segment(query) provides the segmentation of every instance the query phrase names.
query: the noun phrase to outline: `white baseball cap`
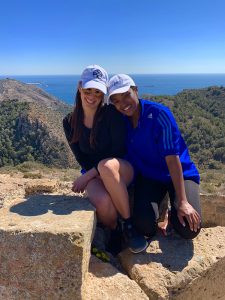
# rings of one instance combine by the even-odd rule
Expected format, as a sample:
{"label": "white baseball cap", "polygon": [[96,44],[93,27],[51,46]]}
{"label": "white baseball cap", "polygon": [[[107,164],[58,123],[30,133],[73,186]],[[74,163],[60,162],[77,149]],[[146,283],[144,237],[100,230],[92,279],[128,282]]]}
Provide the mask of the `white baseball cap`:
{"label": "white baseball cap", "polygon": [[108,94],[107,93],[108,75],[106,71],[101,67],[97,65],[90,65],[85,68],[81,76],[81,87],[86,89],[89,88],[94,88],[98,89],[104,93],[104,94]]}
{"label": "white baseball cap", "polygon": [[114,76],[109,80],[108,87],[109,97],[114,94],[123,93],[127,92],[131,86],[136,86],[132,78],[129,76],[125,74],[118,74]]}

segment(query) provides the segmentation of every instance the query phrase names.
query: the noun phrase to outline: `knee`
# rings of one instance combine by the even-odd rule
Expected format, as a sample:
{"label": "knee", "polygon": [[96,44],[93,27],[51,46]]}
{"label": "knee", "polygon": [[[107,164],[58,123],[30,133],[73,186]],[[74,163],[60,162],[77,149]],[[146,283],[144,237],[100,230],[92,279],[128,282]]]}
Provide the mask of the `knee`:
{"label": "knee", "polygon": [[100,176],[110,176],[114,175],[118,173],[118,162],[117,160],[112,158],[113,159],[105,159],[100,161],[98,165],[98,170],[100,174]]}
{"label": "knee", "polygon": [[180,236],[185,239],[192,239],[196,238],[199,234],[201,230],[201,228],[196,231],[196,232],[191,230],[189,226],[190,225],[186,225],[186,231],[185,228],[179,232]]}
{"label": "knee", "polygon": [[193,239],[197,237],[200,232],[201,229],[198,229],[197,232],[193,231],[192,232],[189,228],[189,230],[178,232],[182,238],[187,239]]}
{"label": "knee", "polygon": [[186,219],[185,220],[185,227],[179,223],[177,221],[174,225],[173,223],[173,226],[175,230],[182,238],[187,239],[193,239],[197,237],[201,230],[201,228],[199,228],[196,232],[191,230],[189,225]]}

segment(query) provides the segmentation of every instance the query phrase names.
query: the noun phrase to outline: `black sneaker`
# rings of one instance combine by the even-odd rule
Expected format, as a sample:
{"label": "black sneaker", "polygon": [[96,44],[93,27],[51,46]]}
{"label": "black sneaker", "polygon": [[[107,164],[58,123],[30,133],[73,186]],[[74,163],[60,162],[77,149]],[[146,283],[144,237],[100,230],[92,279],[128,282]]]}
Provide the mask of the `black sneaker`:
{"label": "black sneaker", "polygon": [[132,225],[133,224],[124,224],[124,228],[123,231],[124,237],[129,249],[132,253],[139,253],[143,251],[147,248],[148,244],[143,235],[139,234]]}

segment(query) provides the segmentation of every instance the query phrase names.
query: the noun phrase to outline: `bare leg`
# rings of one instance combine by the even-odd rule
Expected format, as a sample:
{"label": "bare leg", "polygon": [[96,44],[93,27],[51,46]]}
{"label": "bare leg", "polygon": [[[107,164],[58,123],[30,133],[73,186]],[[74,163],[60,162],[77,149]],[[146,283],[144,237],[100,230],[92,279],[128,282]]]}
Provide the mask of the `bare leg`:
{"label": "bare leg", "polygon": [[106,226],[112,229],[116,228],[117,220],[117,213],[109,194],[106,190],[104,185],[101,179],[99,178],[95,178],[88,182],[86,189],[88,196],[90,201],[96,209],[96,212],[99,220]]}
{"label": "bare leg", "polygon": [[130,218],[129,195],[128,197],[127,187],[131,182],[133,178],[134,174],[132,166],[127,161],[120,159],[111,158],[109,159],[105,159],[101,161],[98,165],[98,170],[105,187],[109,194],[116,209],[124,219]]}
{"label": "bare leg", "polygon": [[112,158],[103,160],[98,164],[98,171],[106,189],[111,197],[113,203],[116,209],[120,214],[123,219],[123,232],[124,238],[130,251],[134,253],[139,253],[145,250],[148,244],[144,237],[137,232],[133,226],[133,222],[130,216],[129,195],[128,197],[127,187],[131,182],[133,178],[134,174],[132,166],[125,160]]}

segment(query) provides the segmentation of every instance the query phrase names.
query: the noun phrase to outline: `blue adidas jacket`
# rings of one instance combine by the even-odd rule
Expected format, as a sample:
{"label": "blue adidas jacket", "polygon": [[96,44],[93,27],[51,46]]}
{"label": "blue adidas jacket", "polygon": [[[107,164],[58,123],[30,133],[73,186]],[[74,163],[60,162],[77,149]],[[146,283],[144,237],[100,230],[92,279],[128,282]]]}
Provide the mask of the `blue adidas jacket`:
{"label": "blue adidas jacket", "polygon": [[166,162],[165,157],[169,155],[179,155],[183,170],[183,176],[185,180],[192,180],[199,184],[200,178],[197,168],[191,160],[187,147],[182,137],[176,122],[170,110],[163,105],[147,100],[140,100],[141,110],[138,126],[133,128],[128,118],[125,117],[127,125],[127,152],[128,150],[127,158],[134,167],[136,172],[140,172],[145,177],[167,183],[171,181],[171,179]]}

